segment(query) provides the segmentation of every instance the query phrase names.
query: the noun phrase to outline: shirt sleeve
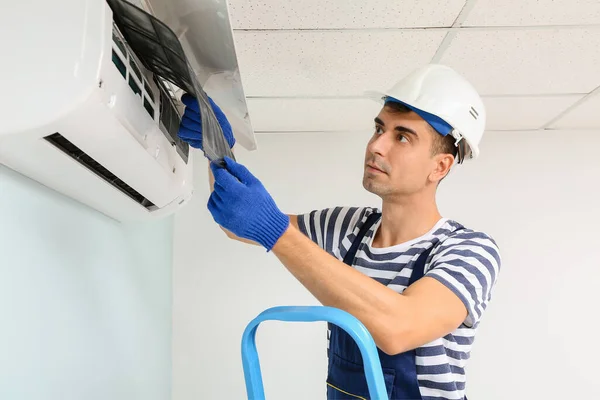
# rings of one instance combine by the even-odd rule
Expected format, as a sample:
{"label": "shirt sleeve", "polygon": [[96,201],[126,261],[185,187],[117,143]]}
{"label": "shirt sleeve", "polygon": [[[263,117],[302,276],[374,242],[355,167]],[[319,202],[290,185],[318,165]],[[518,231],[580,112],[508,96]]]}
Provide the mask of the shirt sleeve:
{"label": "shirt sleeve", "polygon": [[450,237],[444,241],[432,259],[429,269],[425,275],[436,279],[455,293],[467,308],[468,314],[463,324],[471,328],[477,326],[491,298],[492,290],[497,280],[501,262],[499,250],[494,240],[484,233],[471,230],[466,230]]}
{"label": "shirt sleeve", "polygon": [[327,252],[333,254],[334,250],[339,248],[342,240],[348,233],[358,222],[365,213],[365,209],[356,207],[337,207],[319,210],[315,210],[305,214],[298,215],[298,224],[300,231],[310,238],[314,242]]}

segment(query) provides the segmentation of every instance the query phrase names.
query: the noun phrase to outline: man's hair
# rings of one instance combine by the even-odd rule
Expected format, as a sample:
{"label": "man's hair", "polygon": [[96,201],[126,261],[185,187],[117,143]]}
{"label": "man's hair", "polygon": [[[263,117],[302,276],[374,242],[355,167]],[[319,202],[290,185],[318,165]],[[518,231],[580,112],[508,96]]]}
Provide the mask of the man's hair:
{"label": "man's hair", "polygon": [[[433,141],[431,149],[432,155],[443,154],[451,154],[456,158],[458,153],[458,149],[455,145],[455,139],[450,135],[443,136],[436,131],[432,126],[428,124],[428,127],[433,136]],[[385,107],[389,109],[393,112],[402,113],[408,113],[412,111],[403,104],[396,102],[386,102]]]}

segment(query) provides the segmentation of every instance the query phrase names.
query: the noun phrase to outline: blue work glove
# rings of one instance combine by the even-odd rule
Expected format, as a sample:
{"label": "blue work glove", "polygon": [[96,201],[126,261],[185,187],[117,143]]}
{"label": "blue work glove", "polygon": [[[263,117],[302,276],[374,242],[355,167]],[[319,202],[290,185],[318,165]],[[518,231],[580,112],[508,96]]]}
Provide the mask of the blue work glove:
{"label": "blue work glove", "polygon": [[225,156],[225,167],[221,167],[215,163],[211,163],[211,168],[215,178],[214,189],[208,203],[208,208],[217,223],[237,236],[257,242],[270,251],[289,226],[290,222],[289,217],[280,211],[272,198],[259,180],[255,177],[242,165]]}
{"label": "blue work glove", "polygon": [[[186,107],[179,127],[178,136],[184,141],[194,148],[203,149],[202,144],[202,132],[201,117],[197,99],[186,93],[182,97],[182,101]],[[232,128],[224,113],[214,101],[209,96],[209,101],[215,114],[216,118],[222,129],[225,138],[231,149],[236,142],[233,133]]]}

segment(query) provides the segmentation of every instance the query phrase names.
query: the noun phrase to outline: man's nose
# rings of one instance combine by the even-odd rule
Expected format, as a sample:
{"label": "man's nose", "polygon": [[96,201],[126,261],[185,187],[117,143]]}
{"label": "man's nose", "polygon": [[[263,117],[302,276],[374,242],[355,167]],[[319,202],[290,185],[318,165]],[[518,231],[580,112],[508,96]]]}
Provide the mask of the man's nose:
{"label": "man's nose", "polygon": [[369,146],[369,151],[374,154],[378,154],[384,156],[389,152],[389,150],[393,143],[393,135],[387,131],[375,137],[372,141]]}

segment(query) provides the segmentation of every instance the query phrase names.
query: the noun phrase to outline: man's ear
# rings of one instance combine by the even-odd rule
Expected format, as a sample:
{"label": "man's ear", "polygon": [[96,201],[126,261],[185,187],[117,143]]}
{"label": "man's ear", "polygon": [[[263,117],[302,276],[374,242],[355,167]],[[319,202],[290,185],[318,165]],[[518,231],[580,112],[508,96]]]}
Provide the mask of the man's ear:
{"label": "man's ear", "polygon": [[434,168],[430,174],[429,179],[433,182],[438,183],[446,177],[450,171],[455,162],[455,157],[451,154],[445,153],[441,153],[433,156]]}

